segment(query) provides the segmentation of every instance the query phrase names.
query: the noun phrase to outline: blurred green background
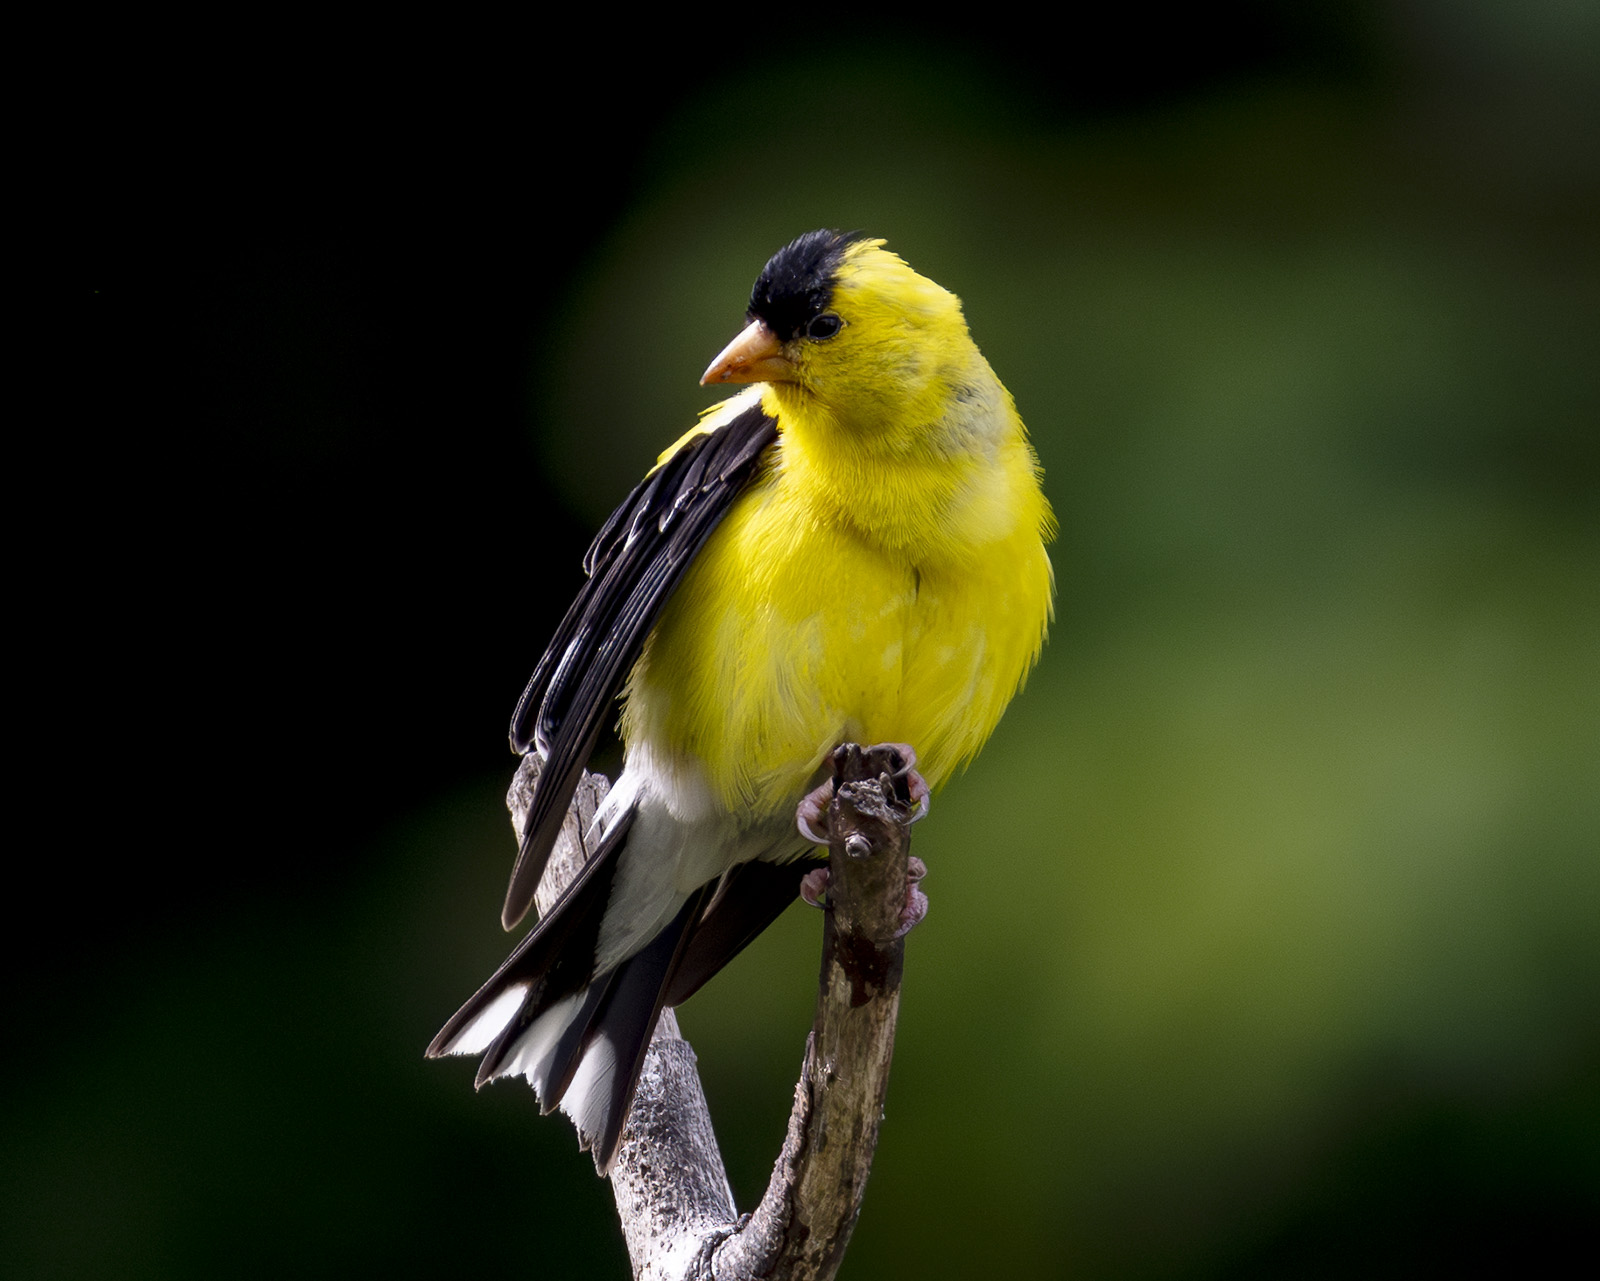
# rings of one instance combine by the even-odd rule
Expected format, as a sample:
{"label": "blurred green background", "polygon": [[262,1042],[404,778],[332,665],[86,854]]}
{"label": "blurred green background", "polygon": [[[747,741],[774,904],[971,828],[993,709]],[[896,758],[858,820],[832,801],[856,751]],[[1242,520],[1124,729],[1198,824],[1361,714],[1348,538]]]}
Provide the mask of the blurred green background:
{"label": "blurred green background", "polygon": [[[1064,37],[1025,27],[952,31],[830,11],[770,22],[720,47],[662,17],[603,41],[553,30],[254,30],[162,75],[121,45],[84,72],[67,300],[84,359],[68,448],[81,513],[61,581],[94,584],[59,615],[72,723],[92,744],[41,752],[61,779],[42,939],[14,938],[0,1155],[0,1240],[11,1276],[627,1275],[607,1187],[520,1082],[472,1092],[469,1061],[423,1062],[423,1045],[508,949],[496,919],[510,858],[503,723],[577,579],[587,535],[707,398],[695,378],[740,322],[750,283],[772,250],[812,227],[866,228],[964,299],[972,331],[1024,412],[1059,520],[1057,620],[1042,663],[987,750],[916,831],[933,912],[909,941],[901,1033],[878,1162],[843,1276],[1122,1278],[1420,1276],[1500,1263],[1529,1273],[1594,1237],[1600,1177],[1600,8],[1574,3],[1253,4],[1082,16]],[[796,910],[684,1010],[741,1206],[757,1199],[779,1142],[813,1002],[819,919]]]}

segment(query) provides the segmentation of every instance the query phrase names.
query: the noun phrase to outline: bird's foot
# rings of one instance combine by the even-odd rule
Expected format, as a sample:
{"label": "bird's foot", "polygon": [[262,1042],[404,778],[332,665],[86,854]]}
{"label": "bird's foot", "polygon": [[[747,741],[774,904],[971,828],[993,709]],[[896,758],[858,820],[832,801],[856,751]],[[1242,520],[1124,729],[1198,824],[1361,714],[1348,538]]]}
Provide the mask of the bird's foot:
{"label": "bird's foot", "polygon": [[814,844],[825,846],[831,845],[831,838],[828,833],[827,813],[834,796],[835,789],[834,780],[830,777],[804,797],[797,807],[796,822],[801,835]]}
{"label": "bird's foot", "polygon": [[930,786],[915,767],[917,759],[916,751],[907,743],[878,744],[865,750],[864,755],[871,766],[882,763],[890,777],[897,797],[901,802],[916,807],[909,821],[915,823],[926,817],[930,808]]}
{"label": "bird's foot", "polygon": [[[916,808],[909,821],[915,823],[927,816],[930,806],[930,788],[923,776],[915,769],[916,752],[909,744],[892,743],[877,745],[861,750],[859,758],[865,768],[859,777],[866,778],[888,777],[897,801]],[[827,813],[834,796],[839,778],[847,757],[847,747],[841,746],[833,752],[834,775],[805,796],[797,807],[796,820],[801,834],[814,844],[827,845],[831,843],[827,822]]]}
{"label": "bird's foot", "polygon": [[[913,855],[908,857],[906,896],[895,938],[903,937],[926,917],[930,902],[918,883],[927,876],[927,869],[923,860]],[[824,908],[830,877],[829,868],[815,868],[801,879],[799,893],[801,900],[814,908]]]}
{"label": "bird's foot", "polygon": [[800,881],[799,896],[804,903],[816,908],[824,908],[826,893],[830,878],[829,869],[824,866],[808,872]]}
{"label": "bird's foot", "polygon": [[906,901],[901,914],[901,923],[895,934],[896,938],[902,937],[926,917],[929,907],[928,897],[920,888],[920,881],[926,877],[927,869],[924,861],[914,855],[908,856],[907,869]]}

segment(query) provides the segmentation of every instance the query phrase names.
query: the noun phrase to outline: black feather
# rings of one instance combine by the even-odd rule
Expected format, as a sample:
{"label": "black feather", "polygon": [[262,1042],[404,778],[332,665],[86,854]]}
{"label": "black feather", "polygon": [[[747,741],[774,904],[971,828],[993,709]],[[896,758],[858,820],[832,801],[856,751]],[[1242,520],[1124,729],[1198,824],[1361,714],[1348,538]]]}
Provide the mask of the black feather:
{"label": "black feather", "polygon": [[[444,1026],[425,1052],[431,1058],[450,1053],[450,1044],[509,987],[519,983],[529,983],[529,995],[511,1025],[525,1028],[553,1003],[583,988],[593,976],[595,945],[616,872],[618,858],[633,817],[631,812],[620,816],[602,844],[540,921],[489,979]],[[491,1046],[484,1062],[495,1057],[495,1047]],[[480,1084],[489,1077],[480,1071]]]}
{"label": "black feather", "polygon": [[598,978],[589,989],[582,1004],[552,1048],[545,1063],[536,1065],[531,1079],[541,1101],[541,1114],[548,1114],[557,1106],[571,1084],[589,1039],[589,1033],[597,1015],[604,1006],[619,971]]}
{"label": "black feather", "polygon": [[[616,1068],[602,1110],[598,1131],[580,1131],[580,1146],[593,1151],[598,1172],[608,1174],[617,1154],[621,1134],[650,1041],[692,928],[714,888],[710,884],[691,895],[671,924],[615,971],[605,1000],[584,1040],[585,1048],[603,1034],[616,1054]],[[563,1089],[573,1073],[569,1067]]]}
{"label": "black feather", "polygon": [[736,865],[725,874],[692,933],[667,989],[664,1003],[670,1007],[682,1004],[781,915],[797,899],[800,880],[812,870],[826,865],[826,857],[806,857],[782,864],[753,861]]}
{"label": "black feather", "polygon": [[537,1019],[558,1002],[581,991],[585,996],[541,1063],[530,1065],[529,1072],[545,1113],[561,1103],[585,1054],[603,1036],[615,1057],[615,1070],[599,1109],[598,1124],[580,1134],[582,1147],[592,1149],[602,1174],[610,1169],[655,1024],[716,886],[710,884],[691,894],[672,922],[639,951],[611,971],[597,976],[594,971],[598,934],[613,887],[618,860],[632,817],[631,812],[616,824],[590,862],[490,980],[456,1014],[428,1047],[429,1057],[450,1053],[450,1043],[508,988],[525,982],[529,991],[521,1007],[484,1052],[476,1077],[479,1087],[495,1077]]}
{"label": "black feather", "polygon": [[514,714],[510,735],[513,749],[523,754],[535,746],[546,763],[533,794],[503,911],[503,925],[512,929],[527,912],[575,789],[612,706],[662,607],[701,547],[741,493],[759,473],[762,457],[777,437],[776,422],[755,405],[708,434],[692,438],[633,491],[608,520],[585,556],[588,578],[540,660]]}
{"label": "black feather", "polygon": [[825,229],[804,234],[772,256],[753,287],[747,315],[764,322],[783,342],[790,341],[815,317],[831,305],[835,276],[849,246],[865,237],[863,232],[846,233]]}

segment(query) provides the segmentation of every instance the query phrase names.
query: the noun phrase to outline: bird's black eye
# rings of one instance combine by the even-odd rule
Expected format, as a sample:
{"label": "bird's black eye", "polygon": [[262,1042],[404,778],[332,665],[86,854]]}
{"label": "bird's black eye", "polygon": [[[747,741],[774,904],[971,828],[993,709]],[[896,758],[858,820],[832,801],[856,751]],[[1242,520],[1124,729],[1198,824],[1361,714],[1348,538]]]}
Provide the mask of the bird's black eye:
{"label": "bird's black eye", "polygon": [[805,333],[807,337],[816,340],[826,340],[837,334],[843,326],[841,319],[833,313],[824,313],[813,318],[806,326]]}

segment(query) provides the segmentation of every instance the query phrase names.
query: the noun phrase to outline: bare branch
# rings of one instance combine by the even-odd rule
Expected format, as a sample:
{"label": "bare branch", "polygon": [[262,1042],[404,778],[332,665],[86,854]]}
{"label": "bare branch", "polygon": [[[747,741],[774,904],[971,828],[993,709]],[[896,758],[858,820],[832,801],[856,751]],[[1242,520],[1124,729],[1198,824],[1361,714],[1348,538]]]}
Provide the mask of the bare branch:
{"label": "bare branch", "polygon": [[622,1147],[611,1174],[613,1192],[636,1277],[658,1281],[710,1277],[711,1250],[734,1230],[737,1213],[689,1042],[681,1037],[672,1009],[660,1017],[623,1134]]}

